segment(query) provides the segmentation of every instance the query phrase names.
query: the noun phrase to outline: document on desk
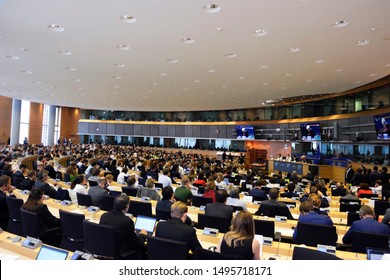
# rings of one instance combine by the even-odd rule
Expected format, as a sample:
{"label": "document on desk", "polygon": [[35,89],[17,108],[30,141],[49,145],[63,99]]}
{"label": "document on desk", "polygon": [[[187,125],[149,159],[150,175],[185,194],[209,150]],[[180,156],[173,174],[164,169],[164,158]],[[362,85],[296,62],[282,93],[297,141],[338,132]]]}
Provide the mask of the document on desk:
{"label": "document on desk", "polygon": [[79,214],[83,214],[84,216],[84,212],[82,212],[82,211],[78,209],[75,209],[70,211],[72,213]]}
{"label": "document on desk", "polygon": [[293,234],[294,230],[290,228],[288,228],[278,227],[276,231],[280,232],[282,237],[286,237],[291,238]]}
{"label": "document on desk", "polygon": [[296,213],[292,213],[293,218],[296,220],[298,220],[300,215],[301,214]]}
{"label": "document on desk", "polygon": [[0,260],[3,261],[12,260],[16,260],[20,258],[21,257],[20,255],[8,254],[1,251],[0,252]]}

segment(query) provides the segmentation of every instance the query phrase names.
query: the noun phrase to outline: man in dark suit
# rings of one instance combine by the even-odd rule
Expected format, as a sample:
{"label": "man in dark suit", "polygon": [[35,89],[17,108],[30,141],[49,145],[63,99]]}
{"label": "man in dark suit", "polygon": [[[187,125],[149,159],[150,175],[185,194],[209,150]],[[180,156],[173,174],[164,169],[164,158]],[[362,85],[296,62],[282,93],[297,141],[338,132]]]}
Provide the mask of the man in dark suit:
{"label": "man in dark suit", "polygon": [[27,175],[27,179],[26,177],[21,183],[21,189],[31,190],[32,188],[33,187],[34,187],[36,179],[36,172],[34,170],[30,170]]}
{"label": "man in dark suit", "polygon": [[10,183],[8,182],[10,181],[8,176],[4,175],[0,176],[0,228],[1,228],[6,231],[9,219],[9,212],[7,203],[6,199],[7,193],[11,196],[15,197],[14,196],[13,193],[13,189]]}
{"label": "man in dark suit", "polygon": [[180,201],[176,201],[171,207],[171,214],[172,218],[165,222],[160,222],[157,224],[155,236],[157,237],[164,238],[176,241],[185,242],[187,243],[188,250],[190,250],[194,253],[197,249],[202,247],[198,239],[196,234],[196,230],[192,227],[184,223],[186,222],[188,208],[186,204]]}
{"label": "man in dark suit", "polygon": [[48,171],[44,170],[41,170],[37,175],[37,179],[35,183],[35,187],[41,188],[43,190],[44,194],[49,196],[51,198],[55,199],[56,197],[56,190],[46,182],[48,178]]}
{"label": "man in dark suit", "polygon": [[382,180],[383,175],[382,174],[382,173],[378,171],[378,166],[374,166],[373,169],[373,170],[369,175],[369,183],[370,187],[375,187],[376,180]]}
{"label": "man in dark suit", "polygon": [[361,182],[362,183],[366,183],[366,178],[363,173],[363,169],[359,168],[357,170],[350,181],[347,181],[353,185],[351,186],[359,186]]}
{"label": "man in dark suit", "polygon": [[256,200],[268,200],[268,198],[266,192],[261,189],[267,185],[267,183],[265,179],[263,179],[255,181],[253,189],[249,190],[249,192],[248,192],[250,196],[256,197]]}
{"label": "man in dark suit", "polygon": [[361,216],[361,220],[353,222],[351,226],[347,232],[344,236],[342,240],[344,244],[353,244],[353,232],[356,231],[374,234],[386,235],[390,236],[390,229],[386,224],[380,223],[374,219],[375,217],[373,209],[367,205],[363,205],[359,211],[359,215]]}
{"label": "man in dark suit", "polygon": [[338,182],[337,184],[336,182],[336,188],[331,191],[333,197],[334,196],[341,196],[341,197],[346,195],[346,192],[347,190],[342,183]]}
{"label": "man in dark suit", "polygon": [[345,183],[349,183],[352,179],[354,175],[355,172],[354,171],[352,168],[352,164],[350,162],[347,166],[347,168],[345,176]]}
{"label": "man in dark suit", "polygon": [[215,192],[216,203],[210,203],[206,204],[205,211],[205,215],[216,217],[229,218],[231,219],[232,217],[233,212],[233,208],[225,204],[228,196],[227,191],[224,189],[220,189]]}
{"label": "man in dark suit", "polygon": [[19,178],[23,179],[25,178],[24,173],[25,173],[27,169],[27,165],[23,164],[20,164],[19,169],[20,170],[15,171],[12,176],[14,178]]}
{"label": "man in dark suit", "polygon": [[256,212],[255,215],[266,216],[270,217],[281,216],[286,216],[288,220],[289,219],[293,220],[294,219],[291,214],[286,204],[283,203],[278,201],[277,200],[279,196],[279,189],[277,188],[272,188],[269,192],[269,194],[270,200],[264,201],[261,204],[259,208]]}
{"label": "man in dark suit", "polygon": [[[115,238],[115,258],[118,259],[128,259],[128,258],[145,259],[146,249],[144,245],[145,241],[146,241],[147,233],[145,229],[141,230],[138,236],[136,235],[134,227],[134,222],[130,218],[125,215],[127,213],[130,203],[130,198],[126,195],[120,195],[115,198],[112,212],[104,213],[101,217],[100,224],[112,226],[114,228]],[[135,251],[135,255],[130,253]]]}
{"label": "man in dark suit", "polygon": [[90,187],[87,194],[91,196],[92,204],[94,206],[98,206],[96,207],[102,208],[103,199],[104,195],[108,195],[108,189],[107,191],[108,184],[106,178],[105,179],[104,177],[99,179],[98,184],[97,186],[90,186]]}

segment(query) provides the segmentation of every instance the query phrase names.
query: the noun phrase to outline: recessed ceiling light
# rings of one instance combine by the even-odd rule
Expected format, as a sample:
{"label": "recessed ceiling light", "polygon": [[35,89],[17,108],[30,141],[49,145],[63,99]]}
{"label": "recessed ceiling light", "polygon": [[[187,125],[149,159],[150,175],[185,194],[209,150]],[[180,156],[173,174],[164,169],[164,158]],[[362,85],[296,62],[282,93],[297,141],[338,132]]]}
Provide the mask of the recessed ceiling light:
{"label": "recessed ceiling light", "polygon": [[245,89],[244,92],[250,92],[250,90],[249,89]]}
{"label": "recessed ceiling light", "polygon": [[324,60],[322,59],[316,59],[315,62],[315,64],[319,64],[324,63]]}
{"label": "recessed ceiling light", "polygon": [[323,87],[327,87],[329,85],[327,84],[322,84]]}
{"label": "recessed ceiling light", "polygon": [[373,77],[378,75],[375,73],[371,73],[370,72],[369,77]]}
{"label": "recessed ceiling light", "polygon": [[72,52],[67,50],[61,50],[57,52],[59,53],[59,54],[67,56],[72,55]]}
{"label": "recessed ceiling light", "polygon": [[281,89],[286,90],[289,88],[285,86]]}
{"label": "recessed ceiling light", "polygon": [[312,79],[308,78],[307,80],[306,78],[306,82],[312,82]]}
{"label": "recessed ceiling light", "polygon": [[1,83],[0,85],[3,86],[7,86],[7,84],[5,83]]}
{"label": "recessed ceiling light", "polygon": [[75,78],[69,79],[73,82],[79,82],[82,80]]}
{"label": "recessed ceiling light", "polygon": [[264,64],[261,65],[257,68],[264,69],[268,68],[268,65]]}
{"label": "recessed ceiling light", "polygon": [[374,27],[373,26],[370,30],[374,32],[378,30],[378,28]]}
{"label": "recessed ceiling light", "polygon": [[366,40],[359,40],[357,43],[358,46],[362,46],[366,45],[370,43],[370,41]]}
{"label": "recessed ceiling light", "polygon": [[213,92],[209,92],[210,95],[213,95],[215,93]]}
{"label": "recessed ceiling light", "polygon": [[285,73],[284,76],[287,77],[292,76],[292,74],[290,73]]}
{"label": "recessed ceiling light", "polygon": [[65,69],[69,71],[77,71],[77,68],[73,67],[66,67]]}
{"label": "recessed ceiling light", "polygon": [[25,69],[27,70],[21,70],[22,73],[31,74],[32,74],[32,71]]}
{"label": "recessed ceiling light", "polygon": [[125,44],[121,44],[116,46],[119,50],[126,51],[130,49],[131,48],[127,45]]}
{"label": "recessed ceiling light", "polygon": [[6,57],[12,60],[19,60],[20,58],[20,57],[13,55],[6,55]]}
{"label": "recessed ceiling light", "polygon": [[345,69],[340,68],[338,69],[336,69],[335,72],[341,72]]}
{"label": "recessed ceiling light", "polygon": [[264,30],[256,30],[255,32],[254,30],[254,35],[259,37],[264,36],[268,34],[268,31]]}
{"label": "recessed ceiling light", "polygon": [[153,82],[152,84],[153,86],[157,86],[160,85],[156,82]]}
{"label": "recessed ceiling light", "polygon": [[76,87],[73,89],[79,90],[83,90],[83,88],[81,87]]}
{"label": "recessed ceiling light", "polygon": [[39,85],[43,83],[40,81],[32,81],[33,84],[38,84]]}
{"label": "recessed ceiling light", "polygon": [[229,86],[225,85],[222,85],[221,88],[227,88]]}
{"label": "recessed ceiling light", "polygon": [[119,88],[121,86],[117,85],[112,85],[111,87],[115,88]]}
{"label": "recessed ceiling light", "polygon": [[300,51],[302,49],[295,47],[292,48],[291,49],[290,47],[289,52],[294,53],[296,53]]}
{"label": "recessed ceiling light", "polygon": [[167,62],[172,63],[177,63],[180,61],[174,58],[171,58],[167,60]]}
{"label": "recessed ceiling light", "polygon": [[213,73],[217,70],[211,68],[209,69],[207,69],[206,72],[209,73]]}
{"label": "recessed ceiling light", "polygon": [[362,81],[356,81],[353,83],[358,84],[362,83],[360,82]]}
{"label": "recessed ceiling light", "polygon": [[239,80],[244,80],[246,78],[244,76],[240,76],[236,78]]}
{"label": "recessed ceiling light", "polygon": [[383,66],[385,67],[390,67],[390,63],[388,63]]}
{"label": "recessed ceiling light", "polygon": [[217,31],[222,32],[224,29],[221,27],[217,27]]}
{"label": "recessed ceiling light", "polygon": [[118,68],[122,68],[126,66],[126,65],[121,63],[117,63],[113,65]]}
{"label": "recessed ceiling light", "polygon": [[208,13],[214,13],[219,12],[221,8],[216,4],[208,4],[204,6],[203,9],[205,11]]}
{"label": "recessed ceiling light", "polygon": [[26,48],[21,48],[21,50],[20,48],[21,52],[26,52],[30,50]]}
{"label": "recessed ceiling light", "polygon": [[233,53],[228,53],[224,55],[226,56],[225,57],[231,58],[235,58],[237,55]]}
{"label": "recessed ceiling light", "polygon": [[192,38],[188,37],[184,38],[181,40],[184,44],[192,44],[196,41]]}
{"label": "recessed ceiling light", "polygon": [[112,79],[117,79],[118,80],[123,78],[120,76],[113,76]]}
{"label": "recessed ceiling light", "polygon": [[167,73],[161,72],[162,73],[158,73],[157,75],[163,77],[167,76]]}
{"label": "recessed ceiling light", "polygon": [[52,24],[51,24],[47,27],[51,30],[57,32],[62,32],[64,31],[64,27],[60,25]]}
{"label": "recessed ceiling light", "polygon": [[339,21],[334,22],[333,26],[336,28],[346,27],[344,26],[348,25],[348,21],[343,20],[339,20]]}
{"label": "recessed ceiling light", "polygon": [[265,86],[269,84],[266,82],[261,83]]}
{"label": "recessed ceiling light", "polygon": [[122,15],[120,18],[120,20],[126,23],[134,23],[138,20],[134,17],[129,15]]}
{"label": "recessed ceiling light", "polygon": [[200,83],[200,80],[193,80],[193,83]]}

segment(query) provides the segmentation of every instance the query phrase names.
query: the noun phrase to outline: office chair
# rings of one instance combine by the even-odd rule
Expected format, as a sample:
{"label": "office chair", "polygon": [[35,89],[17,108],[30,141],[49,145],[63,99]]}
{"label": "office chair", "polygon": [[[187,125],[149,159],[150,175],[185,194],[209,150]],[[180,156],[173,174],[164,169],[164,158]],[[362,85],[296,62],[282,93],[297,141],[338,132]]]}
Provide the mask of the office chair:
{"label": "office chair", "polygon": [[359,210],[361,206],[360,204],[353,204],[341,202],[339,207],[339,211],[342,212],[355,212],[359,211]]}
{"label": "office chair", "polygon": [[135,197],[137,196],[138,189],[134,188],[126,187],[122,187],[122,192],[128,195],[128,196]]}
{"label": "office chair", "polygon": [[374,212],[376,217],[378,218],[380,215],[384,215],[387,209],[390,207],[390,203],[388,201],[380,200],[375,200],[374,205]]}
{"label": "office chair", "polygon": [[109,211],[113,210],[114,200],[115,200],[115,196],[105,195],[104,194],[102,201],[102,210],[109,212]]}
{"label": "office chair", "polygon": [[199,184],[192,184],[198,188],[198,195],[203,195],[205,191],[205,187]]}
{"label": "office chair", "polygon": [[70,176],[69,174],[65,173],[63,175],[63,181],[66,182],[66,183],[71,181]]}
{"label": "office chair", "polygon": [[23,199],[20,199],[12,197],[7,196],[6,199],[9,212],[9,220],[7,228],[7,231],[20,236],[23,236],[23,230],[22,219],[20,210],[24,202]]}
{"label": "office chair", "polygon": [[240,256],[236,255],[225,254],[208,250],[207,249],[199,248],[197,249],[194,255],[194,257],[195,259],[200,260],[242,260],[244,259]]}
{"label": "office chair", "polygon": [[150,202],[146,202],[138,201],[131,200],[128,212],[129,213],[136,217],[136,216],[141,215],[146,216],[153,217],[152,212],[152,205]]}
{"label": "office chair", "polygon": [[109,191],[109,195],[113,197],[115,197],[122,194],[122,192],[118,191]]}
{"label": "office chair", "polygon": [[287,207],[276,205],[269,205],[261,204],[258,210],[256,211],[255,215],[272,217],[279,216],[284,216],[288,218],[286,219],[290,219],[293,220],[294,219],[291,214],[291,213]]}
{"label": "office chair", "polygon": [[220,232],[225,233],[228,231],[231,224],[231,218],[227,218],[215,217],[199,213],[198,214],[198,228],[202,229],[206,227],[215,228],[219,230]]}
{"label": "office chair", "polygon": [[243,208],[241,206],[227,205],[233,208],[233,212],[238,211],[243,211]]}
{"label": "office chair", "polygon": [[17,189],[21,189],[21,185],[20,187],[21,182],[25,179],[24,178],[14,177],[12,179],[13,183],[13,187],[14,185]]}
{"label": "office chair", "polygon": [[152,236],[148,236],[147,242],[148,254],[148,260],[185,260],[189,259],[188,254],[188,248],[186,243]]}
{"label": "office chair", "polygon": [[78,205],[88,207],[92,205],[92,199],[90,195],[86,194],[78,193],[78,192],[76,193],[77,197]]}
{"label": "office chair", "polygon": [[354,202],[359,204],[360,205],[361,205],[361,201],[360,199],[358,200],[353,200],[342,198],[340,198],[340,203],[352,203],[350,202],[354,203]]}
{"label": "office chair", "polygon": [[208,203],[213,203],[212,198],[210,198],[199,196],[193,196],[192,199],[192,206],[199,207],[202,205],[204,206]]}
{"label": "office chair", "polygon": [[268,200],[268,197],[266,196],[252,196],[252,201],[261,201]]}
{"label": "office chair", "polygon": [[275,232],[275,222],[273,221],[262,220],[254,219],[255,229],[255,234],[262,235],[266,237],[269,237],[274,238]]}
{"label": "office chair", "polygon": [[90,187],[97,186],[98,186],[98,182],[97,181],[89,180],[88,179],[89,185]]}
{"label": "office chair", "polygon": [[65,200],[71,201],[71,199],[69,195],[69,191],[65,189],[62,189],[60,186],[57,190],[55,198],[58,200],[62,201]]}
{"label": "office chair", "polygon": [[171,212],[169,211],[165,211],[157,209],[155,210],[156,212],[156,216],[157,220],[169,220],[171,217]]}
{"label": "office chair", "polygon": [[369,247],[384,249],[389,249],[389,235],[381,235],[368,233],[364,232],[354,231],[353,234],[352,251],[355,252],[362,253],[366,253],[366,248]]}
{"label": "office chair", "polygon": [[298,222],[296,230],[297,230],[297,239],[293,241],[300,244],[304,244],[308,246],[317,246],[318,244],[335,246],[338,238],[336,231],[336,227],[334,226],[320,225],[304,223]]}
{"label": "office chair", "polygon": [[39,239],[43,238],[42,237],[40,233],[40,226],[37,213],[36,213],[20,208],[22,223],[23,231],[24,235]]}
{"label": "office chair", "polygon": [[366,198],[370,199],[373,198],[378,198],[378,195],[376,194],[360,194],[360,198]]}
{"label": "office chair", "polygon": [[161,183],[155,182],[154,186],[155,184],[155,188],[158,188],[162,189],[163,188],[163,184]]}
{"label": "office chair", "polygon": [[351,226],[354,221],[360,220],[360,217],[359,213],[355,212],[348,212],[347,215],[347,226]]}
{"label": "office chair", "polygon": [[301,247],[295,245],[293,253],[292,260],[342,260],[342,259],[334,255],[328,253],[315,250]]}
{"label": "office chair", "polygon": [[80,250],[81,252],[84,248],[83,222],[85,218],[84,214],[73,213],[66,211],[60,209],[59,211],[61,226],[62,233],[62,237],[60,245],[61,248],[71,251]]}
{"label": "office chair", "polygon": [[83,223],[84,241],[84,247],[86,251],[94,255],[94,257],[104,259],[115,259],[115,237],[113,227],[90,222],[84,219]]}

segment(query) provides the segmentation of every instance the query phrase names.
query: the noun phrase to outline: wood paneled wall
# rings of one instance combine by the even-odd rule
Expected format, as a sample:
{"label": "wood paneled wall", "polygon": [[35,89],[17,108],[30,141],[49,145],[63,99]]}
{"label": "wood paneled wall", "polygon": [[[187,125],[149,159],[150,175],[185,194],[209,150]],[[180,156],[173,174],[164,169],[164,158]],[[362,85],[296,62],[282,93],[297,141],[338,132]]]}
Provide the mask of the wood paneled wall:
{"label": "wood paneled wall", "polygon": [[[61,125],[60,130],[61,138],[66,137],[67,139],[71,137],[72,139],[73,137],[73,143],[80,143],[78,134],[77,136],[78,128],[78,123],[81,117],[81,110],[77,108],[63,107],[61,109]],[[55,139],[56,143],[57,139]]]}
{"label": "wood paneled wall", "polygon": [[32,144],[38,144],[42,142],[42,131],[43,117],[43,113],[44,105],[40,103],[36,103],[32,102],[30,104],[30,112],[29,133],[29,143]]}
{"label": "wood paneled wall", "polygon": [[291,154],[291,142],[286,142],[270,141],[264,142],[266,141],[246,141],[245,144],[245,150],[253,149],[266,150],[267,150],[267,158],[269,159],[273,158],[277,158],[279,154],[282,154],[282,156],[287,156],[287,154]]}
{"label": "wood paneled wall", "polygon": [[11,125],[12,111],[12,98],[4,97],[5,96],[0,96],[0,143],[7,143],[8,140],[10,136]]}

